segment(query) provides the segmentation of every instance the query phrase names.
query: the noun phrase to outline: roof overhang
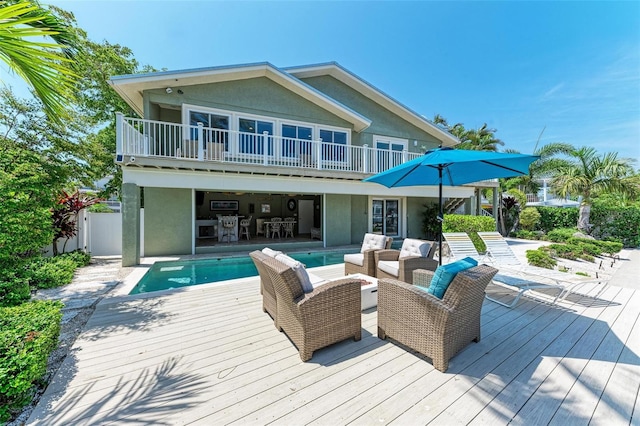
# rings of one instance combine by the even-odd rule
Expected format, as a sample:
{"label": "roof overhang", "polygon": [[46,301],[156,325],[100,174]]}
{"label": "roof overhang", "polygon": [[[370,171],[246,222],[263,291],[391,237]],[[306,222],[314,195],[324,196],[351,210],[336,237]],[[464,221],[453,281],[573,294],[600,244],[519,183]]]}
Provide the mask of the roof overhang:
{"label": "roof overhang", "polygon": [[347,85],[385,108],[395,114],[439,140],[442,141],[443,146],[453,146],[458,144],[459,140],[454,136],[437,126],[421,115],[417,113],[336,63],[332,62],[321,64],[283,68],[284,71],[298,78],[305,78],[328,75]]}
{"label": "roof overhang", "polygon": [[109,83],[114,89],[140,116],[144,116],[143,105],[143,94],[144,90],[163,89],[168,87],[197,85],[264,77],[268,78],[283,87],[352,124],[355,131],[360,132],[371,125],[371,121],[365,117],[285,72],[266,62],[261,63],[231,66],[203,68],[187,70],[171,71],[115,76],[110,79]]}

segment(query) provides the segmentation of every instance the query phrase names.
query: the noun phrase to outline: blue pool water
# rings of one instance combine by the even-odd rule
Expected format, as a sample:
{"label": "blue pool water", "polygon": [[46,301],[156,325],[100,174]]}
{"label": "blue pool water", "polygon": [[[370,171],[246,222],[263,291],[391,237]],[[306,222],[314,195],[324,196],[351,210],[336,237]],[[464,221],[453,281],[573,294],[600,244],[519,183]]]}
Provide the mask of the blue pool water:
{"label": "blue pool water", "polygon": [[[244,257],[238,257],[160,262],[156,262],[136,285],[129,294],[137,294],[183,287],[259,275],[250,257]],[[328,252],[290,253],[289,255],[302,263],[308,268],[343,263],[344,254],[353,251],[326,251]]]}

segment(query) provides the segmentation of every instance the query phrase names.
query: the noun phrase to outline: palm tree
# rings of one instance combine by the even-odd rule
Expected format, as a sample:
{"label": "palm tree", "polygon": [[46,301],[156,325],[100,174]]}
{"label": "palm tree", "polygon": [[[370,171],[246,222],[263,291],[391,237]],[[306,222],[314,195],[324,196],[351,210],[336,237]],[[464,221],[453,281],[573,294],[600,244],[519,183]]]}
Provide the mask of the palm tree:
{"label": "palm tree", "polygon": [[461,138],[461,143],[457,148],[472,150],[490,151],[497,152],[498,150],[498,146],[504,146],[504,142],[495,137],[495,129],[488,128],[486,122],[483,126],[476,130],[471,129],[464,132],[464,139]]}
{"label": "palm tree", "polygon": [[29,84],[38,98],[42,101],[46,113],[54,122],[60,122],[68,99],[72,97],[76,76],[70,69],[74,51],[73,50],[72,34],[68,27],[48,10],[44,9],[37,4],[20,0],[0,2],[0,59]]}
{"label": "palm tree", "polygon": [[583,147],[578,149],[574,149],[567,153],[569,158],[565,160],[558,160],[551,184],[560,195],[566,197],[570,194],[579,195],[583,197],[580,207],[579,216],[577,225],[580,230],[588,231],[590,227],[589,220],[592,196],[600,192],[628,194],[635,194],[638,189],[637,184],[634,179],[634,171],[632,165],[634,160],[626,158],[618,158],[616,153],[609,153],[599,156],[594,148],[588,147]]}

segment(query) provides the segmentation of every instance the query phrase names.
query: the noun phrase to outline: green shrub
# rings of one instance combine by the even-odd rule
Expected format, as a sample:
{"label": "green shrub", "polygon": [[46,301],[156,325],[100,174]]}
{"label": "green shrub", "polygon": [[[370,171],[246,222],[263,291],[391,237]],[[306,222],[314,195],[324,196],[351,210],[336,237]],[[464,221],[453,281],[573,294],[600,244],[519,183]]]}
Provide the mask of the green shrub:
{"label": "green shrub", "polygon": [[9,307],[18,305],[30,299],[31,296],[29,284],[29,280],[23,277],[17,276],[15,272],[5,270],[0,272],[3,275],[0,275],[0,307]]}
{"label": "green shrub", "polygon": [[68,258],[72,260],[76,265],[77,267],[81,267],[89,265],[91,257],[89,254],[84,252],[80,250],[76,250],[74,251],[65,253],[61,255],[61,257]]}
{"label": "green shrub", "polygon": [[114,210],[110,208],[107,204],[101,203],[97,203],[88,207],[87,210],[88,211],[92,213],[114,213]]}
{"label": "green shrub", "polygon": [[488,232],[495,231],[496,228],[495,221],[492,217],[449,214],[444,215],[443,232],[463,232],[467,233],[478,251],[482,253],[486,251],[486,247],[484,243],[477,234],[477,232]]}
{"label": "green shrub", "polygon": [[576,246],[564,244],[551,244],[545,248],[545,251],[549,253],[551,256],[564,258],[565,259],[574,260],[578,259],[581,252]]}
{"label": "green shrub", "polygon": [[528,207],[523,209],[520,213],[520,226],[525,230],[529,231],[533,231],[536,227],[540,220],[541,216],[537,209],[533,207]]}
{"label": "green shrub", "polygon": [[520,230],[516,232],[515,231],[514,235],[516,238],[532,240],[539,240],[541,236],[540,232],[524,230]]}
{"label": "green shrub", "polygon": [[526,250],[526,256],[528,261],[531,265],[549,269],[553,269],[556,265],[557,261],[552,258],[549,254],[544,251],[537,249],[539,250]]}
{"label": "green shrub", "polygon": [[70,256],[59,256],[51,258],[40,258],[31,262],[28,266],[26,273],[31,287],[43,289],[53,288],[68,284],[72,281],[75,269],[77,268],[76,262]]}
{"label": "green shrub", "polygon": [[575,227],[573,228],[562,228],[551,230],[546,233],[546,239],[553,242],[566,242],[569,238],[574,238],[573,236],[577,231]]}
{"label": "green shrub", "polygon": [[595,201],[591,209],[590,222],[593,226],[592,235],[602,240],[610,239],[612,238],[623,243],[624,247],[640,247],[640,206],[635,205],[626,207],[620,207],[604,205]]}
{"label": "green shrub", "polygon": [[549,232],[558,228],[576,228],[579,211],[577,207],[566,208],[548,207],[540,206],[536,208],[540,214],[540,221],[538,225],[538,229],[543,231],[548,234]]}
{"label": "green shrub", "polygon": [[56,348],[60,327],[62,302],[57,301],[36,301],[25,303],[17,307],[0,308],[0,422],[7,421],[11,416],[31,400],[33,386],[46,372],[47,360],[51,352]]}

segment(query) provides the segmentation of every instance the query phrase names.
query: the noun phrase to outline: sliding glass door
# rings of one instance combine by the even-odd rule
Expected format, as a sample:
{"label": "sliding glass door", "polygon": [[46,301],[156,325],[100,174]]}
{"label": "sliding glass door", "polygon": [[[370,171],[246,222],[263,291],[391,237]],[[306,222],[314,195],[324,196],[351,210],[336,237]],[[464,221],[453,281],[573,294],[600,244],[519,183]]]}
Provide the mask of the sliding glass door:
{"label": "sliding glass door", "polygon": [[372,202],[372,233],[381,234],[394,237],[398,237],[400,235],[399,212],[400,203],[398,199],[374,199]]}

